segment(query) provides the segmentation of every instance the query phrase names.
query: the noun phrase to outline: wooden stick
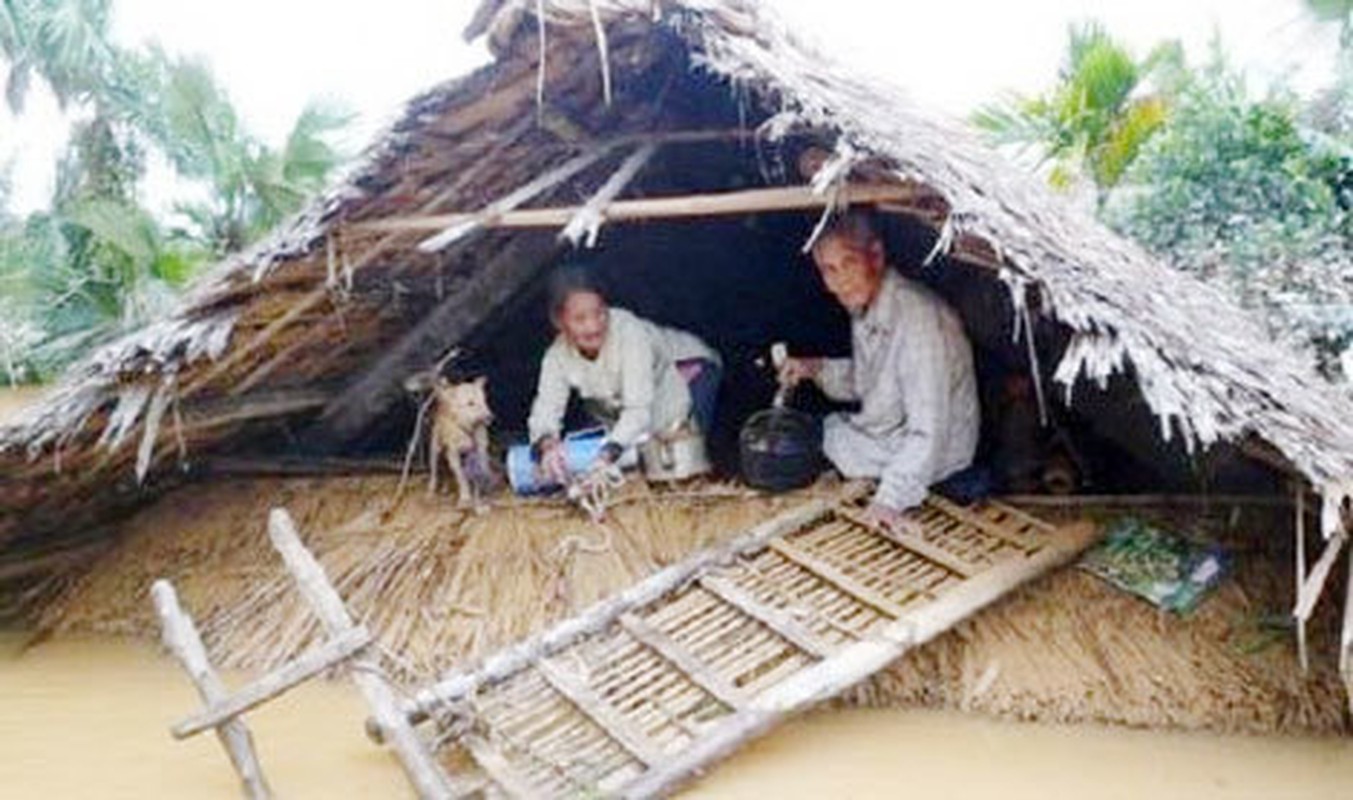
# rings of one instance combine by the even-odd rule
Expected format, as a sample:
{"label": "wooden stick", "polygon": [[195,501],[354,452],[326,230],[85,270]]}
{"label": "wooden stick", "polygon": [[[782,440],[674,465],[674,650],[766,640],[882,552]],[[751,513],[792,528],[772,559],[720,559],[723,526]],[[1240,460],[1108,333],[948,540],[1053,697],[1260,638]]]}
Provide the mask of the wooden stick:
{"label": "wooden stick", "polygon": [[[1301,590],[1307,577],[1306,537],[1305,522],[1304,490],[1297,482],[1294,486],[1294,503],[1295,523],[1294,527],[1296,572],[1295,591],[1299,603]],[[1306,619],[1298,617],[1296,621],[1299,662],[1303,675],[1309,674],[1309,658]]]}
{"label": "wooden stick", "polygon": [[1292,500],[1284,496],[1229,494],[1208,495],[1204,494],[1169,494],[1113,495],[1098,494],[1094,495],[1007,495],[999,497],[999,503],[1025,506],[1074,508],[1084,506],[1227,506],[1236,505],[1285,507],[1291,504]]}
{"label": "wooden stick", "polygon": [[443,224],[433,227],[442,231],[418,244],[418,250],[429,253],[440,251],[484,227],[495,227],[515,209],[545,192],[563,183],[600,160],[614,149],[613,144],[605,144],[593,148],[540,175],[476,213],[422,218],[447,220]]}
{"label": "wooden stick", "polygon": [[877,591],[862,583],[830,563],[784,540],[776,540],[770,544],[770,548],[795,564],[862,604],[873,608],[891,618],[897,618],[906,612],[903,608]]}
{"label": "wooden stick", "polygon": [[708,764],[726,757],[750,739],[763,734],[786,717],[837,694],[866,677],[882,669],[909,650],[924,643],[1029,580],[1073,559],[1099,536],[1095,526],[1079,525],[1066,528],[1034,556],[1006,561],[954,587],[934,601],[915,608],[904,617],[888,624],[879,636],[843,647],[836,655],[803,670],[756,696],[750,707],[729,717],[684,751],[624,786],[621,795],[628,798],[646,798],[664,795],[699,774]]}
{"label": "wooden stick", "polygon": [[757,621],[795,647],[817,658],[825,658],[831,654],[831,649],[784,611],[767,605],[730,581],[710,575],[699,578],[699,585],[745,615]]}
{"label": "wooden stick", "polygon": [[657,150],[657,145],[651,141],[635,149],[603,186],[589,199],[567,223],[560,235],[576,247],[579,242],[585,239],[587,247],[594,247],[605,215],[611,204],[652,158]]}
{"label": "wooden stick", "polygon": [[366,629],[360,626],[349,630],[234,693],[213,703],[206,709],[185,719],[170,730],[175,738],[184,739],[220,725],[284,693],[290,689],[327,669],[352,657],[371,643],[372,637]]}
{"label": "wooden stick", "polygon": [[[815,194],[808,186],[791,186],[685,196],[618,200],[606,207],[606,218],[611,221],[630,221],[650,219],[671,219],[779,211],[811,210],[824,207],[828,200],[827,196]],[[583,209],[580,205],[509,211],[487,216],[482,213],[417,216],[351,223],[352,227],[363,230],[388,231],[455,230],[457,226],[513,228],[563,227]],[[849,203],[866,204],[909,196],[914,190],[908,186],[893,184],[859,184],[843,187],[842,191]]]}
{"label": "wooden stick", "polygon": [[892,542],[924,559],[951,571],[962,577],[971,577],[980,567],[968,563],[923,539],[919,535],[873,523],[865,519],[862,514],[851,509],[840,508],[838,514],[882,538]]}
{"label": "wooden stick", "polygon": [[320,475],[352,475],[399,474],[402,469],[401,463],[381,458],[295,457],[265,457],[220,456],[210,458],[205,462],[207,471],[217,475],[240,475],[244,476],[277,475],[311,476]]}
{"label": "wooden stick", "polygon": [[[398,700],[389,684],[385,680],[374,657],[364,654],[352,660],[351,675],[397,754],[406,773],[422,798],[450,798],[454,794],[452,785],[400,710]],[[339,637],[357,628],[342,600],[330,583],[323,569],[302,543],[291,519],[285,510],[276,507],[269,515],[269,534],[274,547],[282,557],[307,603],[319,618],[331,637]]]}
{"label": "wooden stick", "polygon": [[622,628],[632,637],[683,673],[690,681],[732,709],[741,708],[748,699],[744,693],[675,640],[636,615],[631,613],[621,616],[619,621]]}
{"label": "wooden stick", "polygon": [[725,544],[699,552],[654,574],[647,579],[594,605],[583,613],[491,657],[478,670],[453,672],[432,686],[419,691],[405,710],[414,722],[422,722],[437,706],[456,702],[482,685],[499,681],[528,666],[540,657],[557,652],[583,637],[604,629],[612,624],[624,613],[651,603],[713,566],[728,562],[740,554],[763,547],[772,538],[804,527],[831,513],[837,503],[864,496],[868,484],[858,483],[849,485],[838,499],[811,501],[760,524]]}
{"label": "wooden stick", "polygon": [[586,682],[567,669],[546,658],[542,658],[535,664],[535,668],[549,684],[595,724],[608,736],[644,765],[651,767],[662,762],[662,754],[656,747],[633,723],[594,692]]}
{"label": "wooden stick", "polygon": [[1297,603],[1292,613],[1296,619],[1301,620],[1309,618],[1318,602],[1333,566],[1348,536],[1346,530],[1339,530],[1329,541],[1304,583],[1299,586]]}
{"label": "wooden stick", "polygon": [[[153,601],[161,621],[163,641],[184,667],[203,700],[210,704],[222,701],[227,695],[226,688],[210,663],[196,626],[180,605],[175,590],[169,581],[160,578],[150,587]],[[262,773],[249,730],[242,720],[231,718],[221,722],[216,728],[217,734],[241,779],[246,796],[260,800],[271,797],[271,792]]]}
{"label": "wooden stick", "polygon": [[937,494],[931,494],[926,500],[936,508],[949,517],[959,520],[983,533],[1024,551],[1029,550],[1029,542],[1004,529],[1001,525],[991,521],[973,512],[967,508],[951,502]]}

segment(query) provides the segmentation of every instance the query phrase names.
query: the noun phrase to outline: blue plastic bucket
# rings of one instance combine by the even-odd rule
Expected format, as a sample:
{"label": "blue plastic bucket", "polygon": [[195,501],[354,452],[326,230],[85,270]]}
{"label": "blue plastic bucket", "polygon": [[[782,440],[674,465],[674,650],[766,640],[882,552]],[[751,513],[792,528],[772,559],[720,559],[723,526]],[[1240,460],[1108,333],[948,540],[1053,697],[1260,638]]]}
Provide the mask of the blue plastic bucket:
{"label": "blue plastic bucket", "polygon": [[[510,484],[515,494],[524,495],[547,492],[561,488],[558,483],[541,483],[530,445],[521,444],[510,447],[507,454],[507,471]],[[590,469],[596,460],[605,441],[605,429],[591,429],[567,435],[562,442],[568,471],[572,474],[581,474]]]}

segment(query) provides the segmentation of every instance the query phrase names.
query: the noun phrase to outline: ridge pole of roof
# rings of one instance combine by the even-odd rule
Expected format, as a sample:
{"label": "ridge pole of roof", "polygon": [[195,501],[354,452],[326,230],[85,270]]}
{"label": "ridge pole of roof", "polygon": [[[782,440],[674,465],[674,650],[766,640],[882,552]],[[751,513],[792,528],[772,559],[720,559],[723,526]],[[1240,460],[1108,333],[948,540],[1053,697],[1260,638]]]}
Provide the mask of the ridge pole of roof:
{"label": "ridge pole of roof", "polygon": [[467,221],[457,222],[439,233],[420,242],[417,250],[428,253],[437,252],[446,248],[490,224],[507,212],[511,211],[563,183],[597,162],[617,146],[616,142],[608,142],[594,147],[579,155],[551,169],[487,206]]}
{"label": "ridge pole of roof", "polygon": [[588,248],[595,246],[607,208],[652,158],[658,149],[658,144],[650,140],[636,148],[606,182],[574,215],[563,229],[561,236],[576,247],[584,239]]}

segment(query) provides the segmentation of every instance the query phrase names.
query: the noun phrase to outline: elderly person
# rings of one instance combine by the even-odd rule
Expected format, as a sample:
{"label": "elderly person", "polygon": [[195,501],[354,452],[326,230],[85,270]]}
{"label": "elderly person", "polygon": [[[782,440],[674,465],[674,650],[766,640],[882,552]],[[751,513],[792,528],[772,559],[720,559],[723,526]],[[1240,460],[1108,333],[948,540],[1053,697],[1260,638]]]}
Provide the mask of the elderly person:
{"label": "elderly person", "polygon": [[701,434],[707,434],[712,426],[721,371],[719,354],[691,333],[658,325],[624,309],[609,306],[598,283],[584,267],[564,266],[552,274],[548,289],[549,312],[558,335],[542,357],[537,393],[527,422],[533,449],[544,472],[560,483],[568,479],[561,442],[562,423],[571,393],[577,392],[588,411],[608,428],[600,459],[612,464],[649,434],[671,432],[693,421]]}
{"label": "elderly person", "polygon": [[811,254],[827,289],[852,316],[852,355],[848,359],[790,358],[782,365],[781,380],[791,385],[805,379],[814,380],[831,399],[861,402],[858,413],[829,415],[824,424],[824,453],[844,476],[878,478],[880,482],[866,515],[874,522],[890,526],[899,524],[902,511],[921,504],[930,486],[971,465],[978,441],[980,416],[971,348],[957,313],[930,289],[905,278],[887,264],[883,243],[869,214],[855,209],[837,218],[818,238]]}

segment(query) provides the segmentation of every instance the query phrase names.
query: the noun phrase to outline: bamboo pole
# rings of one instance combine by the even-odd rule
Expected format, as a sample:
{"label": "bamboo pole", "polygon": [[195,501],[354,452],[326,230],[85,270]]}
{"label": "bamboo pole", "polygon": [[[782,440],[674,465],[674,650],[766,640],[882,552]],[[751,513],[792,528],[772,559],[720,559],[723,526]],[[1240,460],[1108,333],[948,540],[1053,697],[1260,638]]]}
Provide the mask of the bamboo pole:
{"label": "bamboo pole", "polygon": [[585,241],[588,248],[595,246],[601,225],[609,208],[613,202],[657,152],[658,146],[653,142],[647,142],[635,149],[607,181],[577,212],[564,227],[561,236],[575,246],[581,241]]}
{"label": "bamboo pole", "polygon": [[1307,619],[1313,613],[1336,560],[1348,536],[1346,530],[1339,530],[1329,541],[1304,583],[1298,587],[1298,598],[1292,614],[1298,619]]}
{"label": "bamboo pole", "polygon": [[[606,208],[606,219],[613,221],[629,221],[727,215],[763,212],[809,210],[824,207],[828,201],[827,196],[814,193],[809,186],[789,186],[695,195],[617,200]],[[511,210],[493,214],[484,212],[402,217],[351,223],[351,227],[365,231],[398,231],[451,230],[461,225],[507,228],[561,227],[566,225],[585,207],[569,206]],[[851,184],[841,188],[842,203],[866,204],[909,197],[915,191],[912,187],[900,184]]]}
{"label": "bamboo pole", "polygon": [[185,739],[217,726],[277,697],[306,680],[350,658],[368,646],[373,641],[370,633],[361,626],[351,629],[236,692],[213,703],[202,711],[180,722],[170,730],[176,739]]}
{"label": "bamboo pole", "polygon": [[[1295,564],[1296,572],[1295,591],[1299,602],[1301,590],[1307,577],[1307,567],[1304,492],[1301,485],[1297,482],[1294,486],[1294,508]],[[1296,617],[1299,662],[1303,675],[1309,674],[1309,656],[1307,634],[1307,620],[1302,617]]]}
{"label": "bamboo pole", "polygon": [[428,253],[437,252],[463,239],[476,231],[486,227],[495,227],[521,205],[562,184],[600,160],[612,151],[616,145],[608,143],[592,148],[540,175],[476,213],[471,214],[449,215],[446,224],[435,226],[440,232],[418,243],[418,250]]}
{"label": "bamboo pole", "polygon": [[748,740],[763,734],[788,716],[835,695],[864,678],[886,667],[907,651],[926,642],[1023,583],[1073,559],[1099,536],[1096,527],[1087,524],[1071,526],[1054,535],[1056,540],[1030,558],[1008,561],[965,581],[933,601],[888,624],[878,636],[845,647],[834,656],[805,669],[759,694],[749,705],[681,753],[623,787],[621,795],[632,799],[664,795],[698,775],[708,764],[726,757]]}
{"label": "bamboo pole", "polygon": [[[151,586],[151,594],[162,625],[163,641],[184,667],[203,700],[210,704],[221,702],[228,695],[225,686],[211,665],[196,627],[179,603],[176,592],[169,581],[160,578]],[[264,800],[271,795],[256,755],[249,730],[242,720],[232,717],[222,720],[216,727],[217,735],[240,777],[245,795],[256,800]]]}
{"label": "bamboo pole", "polygon": [[[455,793],[446,776],[400,711],[398,699],[384,678],[374,657],[366,655],[353,658],[351,674],[397,754],[406,772],[421,798],[451,798]],[[276,508],[269,515],[269,535],[305,599],[332,637],[343,636],[356,628],[342,600],[329,581],[323,569],[302,543],[290,517],[284,509]]]}

